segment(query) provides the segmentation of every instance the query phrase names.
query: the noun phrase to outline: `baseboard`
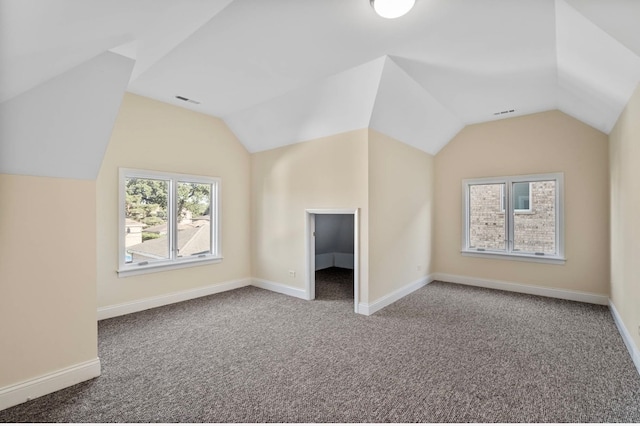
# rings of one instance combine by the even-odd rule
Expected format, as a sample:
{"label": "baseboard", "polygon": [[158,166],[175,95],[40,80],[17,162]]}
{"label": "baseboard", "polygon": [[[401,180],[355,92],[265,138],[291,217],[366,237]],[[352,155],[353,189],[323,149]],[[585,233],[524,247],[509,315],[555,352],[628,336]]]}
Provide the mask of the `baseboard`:
{"label": "baseboard", "polygon": [[609,307],[616,325],[627,348],[633,362],[639,374],[640,374],[640,349],[637,347],[623,321],[614,305],[612,300],[609,300]]}
{"label": "baseboard", "polygon": [[347,253],[343,253],[336,252],[334,255],[334,266],[340,268],[354,270],[354,254]]}
{"label": "baseboard", "polygon": [[335,267],[354,270],[354,254],[350,253],[330,252],[332,253],[328,253],[320,254],[315,255],[315,271],[321,270],[332,267]]}
{"label": "baseboard", "polygon": [[362,302],[358,304],[358,313],[365,315],[370,315],[397,301],[415,291],[423,287],[433,281],[433,277],[430,275],[419,279],[402,287],[383,297],[378,299],[372,303],[368,304]]}
{"label": "baseboard", "polygon": [[9,386],[0,389],[0,411],[8,408],[65,388],[99,376],[101,372],[100,359],[95,357],[95,359],[68,367],[33,379]]}
{"label": "baseboard", "polygon": [[608,296],[599,294],[561,289],[553,288],[541,287],[523,284],[461,276],[440,273],[436,273],[432,275],[434,280],[474,286],[494,289],[528,294],[568,300],[603,305],[608,305]]}
{"label": "baseboard", "polygon": [[128,314],[183,301],[189,300],[239,288],[251,285],[251,278],[243,279],[225,282],[204,287],[201,287],[167,294],[104,307],[98,308],[97,314],[98,320],[101,320]]}
{"label": "baseboard", "polygon": [[332,267],[334,266],[334,254],[332,253],[322,253],[324,254],[319,254],[315,256],[315,269],[316,271]]}
{"label": "baseboard", "polygon": [[252,278],[251,283],[252,286],[263,289],[283,294],[295,297],[306,300],[308,300],[308,296],[305,290],[292,287],[283,284],[256,278]]}

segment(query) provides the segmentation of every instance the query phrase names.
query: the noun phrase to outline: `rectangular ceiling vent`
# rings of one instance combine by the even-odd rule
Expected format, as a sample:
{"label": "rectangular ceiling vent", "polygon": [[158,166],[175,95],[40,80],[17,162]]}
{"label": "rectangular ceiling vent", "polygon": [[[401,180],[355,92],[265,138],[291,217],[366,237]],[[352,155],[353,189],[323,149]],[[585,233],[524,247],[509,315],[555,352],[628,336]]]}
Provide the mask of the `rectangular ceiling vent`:
{"label": "rectangular ceiling vent", "polygon": [[506,110],[493,113],[494,116],[498,116],[508,114],[514,113],[515,111],[515,109],[509,109],[511,110]]}
{"label": "rectangular ceiling vent", "polygon": [[201,102],[190,99],[182,96],[176,95],[175,98],[180,100],[194,104],[200,104]]}

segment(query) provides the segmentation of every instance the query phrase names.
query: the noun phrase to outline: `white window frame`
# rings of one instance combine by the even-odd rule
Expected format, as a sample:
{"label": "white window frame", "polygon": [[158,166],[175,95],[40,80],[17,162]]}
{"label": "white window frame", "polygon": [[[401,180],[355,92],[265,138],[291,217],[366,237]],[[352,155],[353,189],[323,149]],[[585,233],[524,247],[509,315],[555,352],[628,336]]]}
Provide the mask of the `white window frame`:
{"label": "white window frame", "polygon": [[517,214],[532,214],[533,212],[532,208],[533,204],[532,196],[533,182],[529,180],[529,187],[528,191],[529,197],[529,208],[527,209],[515,209],[514,207],[514,213]]}
{"label": "white window frame", "polygon": [[[544,263],[562,264],[566,262],[564,250],[564,174],[560,172],[543,174],[467,179],[462,181],[462,192],[463,196],[462,205],[462,256],[497,258]],[[513,217],[517,214],[528,213],[532,211],[531,182],[552,180],[556,181],[555,202],[556,215],[555,220],[555,244],[556,254],[524,253],[513,251],[514,232]],[[502,204],[506,203],[506,210],[503,210],[505,215],[506,231],[507,238],[504,250],[475,249],[469,246],[470,234],[469,224],[470,194],[470,186],[481,184],[502,184],[506,194],[502,194]],[[530,196],[530,210],[513,209],[511,195],[513,183],[530,182],[529,192]]]}
{"label": "white window frame", "polygon": [[[118,230],[119,236],[118,259],[118,276],[122,277],[197,266],[205,264],[222,262],[220,235],[220,194],[221,178],[136,169],[119,168],[119,225]],[[150,262],[126,263],[125,255],[126,249],[125,187],[125,183],[128,178],[148,179],[169,181],[167,208],[168,213],[167,224],[167,233],[169,241],[169,259]],[[210,203],[211,223],[210,229],[211,253],[203,254],[192,257],[178,257],[176,244],[177,236],[176,194],[178,182],[210,184],[212,188]]]}
{"label": "white window frame", "polygon": [[[529,209],[514,209],[514,213],[519,214],[531,214],[533,213],[532,206],[532,196],[531,198],[532,190],[532,182],[529,182]],[[505,195],[504,190],[505,186],[501,186],[500,188],[501,192],[500,196],[501,204],[501,213],[505,213]]]}

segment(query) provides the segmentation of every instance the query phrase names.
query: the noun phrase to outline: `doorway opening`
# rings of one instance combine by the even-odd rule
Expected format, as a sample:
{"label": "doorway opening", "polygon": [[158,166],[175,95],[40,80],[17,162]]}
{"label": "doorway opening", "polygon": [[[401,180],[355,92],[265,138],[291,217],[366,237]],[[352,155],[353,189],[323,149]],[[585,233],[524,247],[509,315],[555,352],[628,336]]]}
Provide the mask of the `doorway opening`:
{"label": "doorway opening", "polygon": [[[311,209],[306,211],[307,267],[307,300],[313,300],[317,295],[326,298],[353,298],[354,304],[354,312],[358,313],[359,295],[359,262],[358,209]],[[323,286],[316,289],[316,284]],[[353,283],[349,286],[349,281]]]}

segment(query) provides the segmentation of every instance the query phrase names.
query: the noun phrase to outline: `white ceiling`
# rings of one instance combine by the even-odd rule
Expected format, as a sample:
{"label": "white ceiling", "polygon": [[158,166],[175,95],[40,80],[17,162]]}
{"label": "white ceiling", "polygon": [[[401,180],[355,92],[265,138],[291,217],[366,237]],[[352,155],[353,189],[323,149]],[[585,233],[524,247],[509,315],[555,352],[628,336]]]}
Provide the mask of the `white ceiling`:
{"label": "white ceiling", "polygon": [[[554,109],[561,110],[608,134],[640,79],[640,0],[418,0],[409,15],[390,21],[377,16],[365,0],[0,0],[0,103],[9,100],[109,50],[136,59],[127,90],[165,102],[223,118],[251,153],[367,126],[435,155],[464,125]],[[195,105],[175,99],[176,94],[201,102]],[[497,116],[496,111],[515,111]]]}

